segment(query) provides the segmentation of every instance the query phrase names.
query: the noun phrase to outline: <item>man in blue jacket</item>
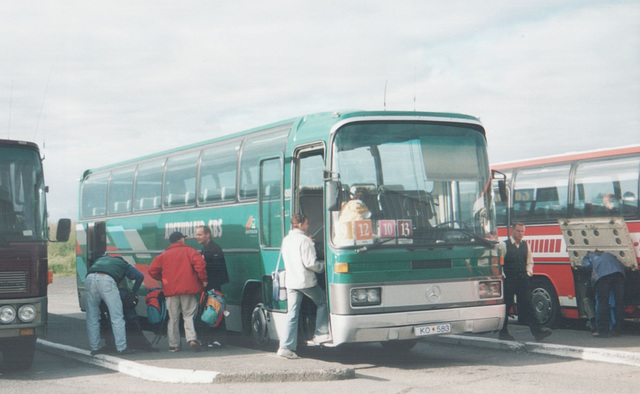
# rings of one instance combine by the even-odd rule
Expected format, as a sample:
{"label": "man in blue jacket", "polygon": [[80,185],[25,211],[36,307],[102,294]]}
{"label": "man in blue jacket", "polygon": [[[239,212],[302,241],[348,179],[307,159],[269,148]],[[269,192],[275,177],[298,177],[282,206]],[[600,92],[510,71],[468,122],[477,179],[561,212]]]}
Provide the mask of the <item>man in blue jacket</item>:
{"label": "man in blue jacket", "polygon": [[117,352],[119,354],[127,354],[132,351],[127,348],[126,325],[118,283],[125,277],[135,281],[131,292],[135,294],[143,282],[144,275],[134,267],[121,258],[104,255],[96,260],[94,264],[89,268],[85,283],[85,288],[87,300],[86,322],[90,348],[92,356],[99,353],[100,335],[100,302],[104,301],[108,309]]}
{"label": "man in blue jacket", "polygon": [[[605,338],[611,335],[620,335],[622,329],[622,325],[624,305],[624,295],[625,267],[616,257],[609,253],[596,250],[597,251],[587,253],[583,259],[581,264],[583,268],[591,269],[591,283],[595,291],[598,303],[597,314],[597,324],[598,332],[594,336]],[[610,329],[610,311],[608,306],[611,292],[613,292],[615,303],[614,309],[615,325],[612,331]]]}

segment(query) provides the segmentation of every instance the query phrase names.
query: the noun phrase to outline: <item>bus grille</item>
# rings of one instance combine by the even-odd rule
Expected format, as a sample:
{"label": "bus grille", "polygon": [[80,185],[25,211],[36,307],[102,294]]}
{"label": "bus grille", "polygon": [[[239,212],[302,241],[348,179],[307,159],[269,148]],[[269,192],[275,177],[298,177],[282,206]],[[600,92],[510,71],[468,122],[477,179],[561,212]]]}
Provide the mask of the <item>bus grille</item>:
{"label": "bus grille", "polygon": [[452,259],[439,259],[435,260],[411,260],[411,268],[415,270],[418,269],[436,269],[447,268],[447,269],[452,267]]}
{"label": "bus grille", "polygon": [[0,272],[0,294],[23,293],[27,291],[27,271],[8,271],[6,272]]}

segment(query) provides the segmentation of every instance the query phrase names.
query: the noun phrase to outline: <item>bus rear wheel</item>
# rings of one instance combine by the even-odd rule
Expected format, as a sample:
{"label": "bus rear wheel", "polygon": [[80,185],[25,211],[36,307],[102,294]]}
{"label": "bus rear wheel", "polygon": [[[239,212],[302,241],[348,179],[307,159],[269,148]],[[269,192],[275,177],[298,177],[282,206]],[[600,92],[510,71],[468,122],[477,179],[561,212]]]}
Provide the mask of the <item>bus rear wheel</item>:
{"label": "bus rear wheel", "polygon": [[560,306],[556,292],[552,285],[547,280],[543,279],[535,278],[532,282],[531,300],[534,312],[538,321],[543,327],[552,328],[556,328],[559,324],[561,319]]}

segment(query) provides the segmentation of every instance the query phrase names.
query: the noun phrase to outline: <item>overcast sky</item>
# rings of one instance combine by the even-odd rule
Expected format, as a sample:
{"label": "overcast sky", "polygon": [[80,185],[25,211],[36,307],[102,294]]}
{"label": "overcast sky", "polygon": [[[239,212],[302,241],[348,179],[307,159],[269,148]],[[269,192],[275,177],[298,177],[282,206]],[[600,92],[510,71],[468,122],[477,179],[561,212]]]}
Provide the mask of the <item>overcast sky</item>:
{"label": "overcast sky", "polygon": [[487,130],[491,162],[640,143],[640,1],[450,0],[254,1],[132,1],[20,1],[2,1],[0,16],[0,137],[33,141],[44,147],[50,217],[77,217],[78,181],[84,170],[304,114],[349,108],[383,110],[386,83],[386,109],[460,112],[480,117]]}

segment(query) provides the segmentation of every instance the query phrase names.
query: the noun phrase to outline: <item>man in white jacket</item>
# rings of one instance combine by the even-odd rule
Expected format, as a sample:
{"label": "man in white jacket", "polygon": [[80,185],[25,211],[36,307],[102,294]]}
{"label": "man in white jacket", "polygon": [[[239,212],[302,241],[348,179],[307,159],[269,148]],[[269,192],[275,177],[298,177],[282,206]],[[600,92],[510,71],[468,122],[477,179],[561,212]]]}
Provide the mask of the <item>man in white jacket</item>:
{"label": "man in white jacket", "polygon": [[315,335],[313,339],[314,343],[321,343],[329,340],[327,300],[324,292],[318,285],[316,274],[324,272],[324,262],[317,259],[313,241],[306,232],[309,227],[308,219],[302,214],[294,214],[291,218],[291,224],[292,228],[282,242],[281,251],[284,264],[286,270],[285,283],[287,290],[288,309],[286,331],[281,338],[277,354],[282,357],[292,359],[298,358],[296,353],[299,315],[302,301],[306,294],[317,306]]}

